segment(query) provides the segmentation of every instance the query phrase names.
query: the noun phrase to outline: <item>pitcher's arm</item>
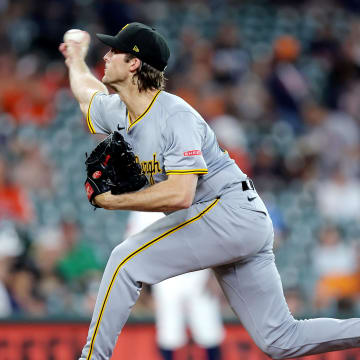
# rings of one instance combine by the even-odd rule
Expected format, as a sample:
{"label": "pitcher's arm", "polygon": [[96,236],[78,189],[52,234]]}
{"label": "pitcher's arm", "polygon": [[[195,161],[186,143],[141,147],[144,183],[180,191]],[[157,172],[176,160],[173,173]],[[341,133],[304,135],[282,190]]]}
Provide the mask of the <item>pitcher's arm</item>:
{"label": "pitcher's arm", "polygon": [[107,94],[108,92],[106,86],[93,75],[85,62],[85,58],[87,54],[90,41],[90,35],[84,31],[84,37],[81,42],[69,41],[60,44],[59,49],[65,58],[65,63],[69,70],[70,87],[76,99],[79,103],[82,113],[86,116],[91,98],[95,92],[100,91]]}

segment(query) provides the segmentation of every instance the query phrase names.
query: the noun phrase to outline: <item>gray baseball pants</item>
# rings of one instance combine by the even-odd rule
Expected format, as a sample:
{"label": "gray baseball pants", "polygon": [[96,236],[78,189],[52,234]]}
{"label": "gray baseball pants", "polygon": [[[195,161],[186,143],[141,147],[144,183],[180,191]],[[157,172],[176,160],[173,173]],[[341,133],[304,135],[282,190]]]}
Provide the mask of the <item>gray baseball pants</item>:
{"label": "gray baseball pants", "polygon": [[115,248],[112,252],[103,275],[86,343],[80,359],[103,360],[110,358],[118,337],[139,295],[142,283],[154,284],[173,276],[210,267],[214,269],[217,278],[232,308],[254,341],[266,354],[275,359],[295,357],[355,347],[360,347],[360,319],[341,320],[325,318],[298,321],[294,319],[289,310],[284,297],[280,277],[275,265],[273,250],[273,226],[266,209],[262,201],[254,190],[242,191],[241,187],[234,187],[218,199],[202,203],[196,203],[189,208],[175,212],[156,222],[141,232],[127,239]]}

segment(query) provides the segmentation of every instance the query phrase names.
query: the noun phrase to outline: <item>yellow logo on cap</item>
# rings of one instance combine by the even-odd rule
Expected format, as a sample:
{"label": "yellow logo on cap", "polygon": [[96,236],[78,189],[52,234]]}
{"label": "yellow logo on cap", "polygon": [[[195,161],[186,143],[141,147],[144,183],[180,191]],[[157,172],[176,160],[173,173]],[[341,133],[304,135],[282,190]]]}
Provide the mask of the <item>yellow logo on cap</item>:
{"label": "yellow logo on cap", "polygon": [[139,52],[139,49],[136,44],[133,48],[133,51],[138,52]]}

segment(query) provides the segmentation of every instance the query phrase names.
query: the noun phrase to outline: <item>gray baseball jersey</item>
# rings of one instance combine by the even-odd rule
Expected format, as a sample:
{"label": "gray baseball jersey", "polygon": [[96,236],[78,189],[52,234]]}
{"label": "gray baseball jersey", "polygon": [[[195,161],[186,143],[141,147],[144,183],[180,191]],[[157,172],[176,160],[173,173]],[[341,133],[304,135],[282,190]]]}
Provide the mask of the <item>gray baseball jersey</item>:
{"label": "gray baseball jersey", "polygon": [[155,284],[168,278],[188,272],[212,267],[232,308],[255,342],[262,350],[274,359],[302,356],[360,346],[360,319],[337,320],[329,319],[295,320],[289,311],[283,293],[280,277],[276,268],[273,251],[273,229],[271,220],[264,204],[251,184],[228,156],[219,148],[214,135],[198,113],[178,97],[162,91],[156,95],[146,111],[132,125],[128,122],[126,108],[117,95],[95,94],[89,107],[87,122],[92,133],[109,133],[119,125],[125,138],[132,146],[144,171],[152,183],[164,180],[168,174],[197,173],[200,178],[193,205],[186,209],[175,211],[119,244],[112,252],[104,272],[88,334],[87,342],[80,359],[110,359],[116,341],[139,295],[142,283]]}
{"label": "gray baseball jersey", "polygon": [[[227,152],[221,149],[212,130],[199,114],[189,105],[179,97],[163,91],[159,91],[143,115],[130,124],[125,104],[121,101],[118,95],[95,94],[88,111],[87,122],[91,132],[108,134],[120,127],[120,131],[127,142],[131,145],[143,171],[151,184],[166,180],[169,174],[199,174],[198,182],[194,202],[211,200],[222,194],[225,189],[229,188],[232,184],[241,182],[246,176],[229,156]],[[218,174],[226,168],[227,177]]]}

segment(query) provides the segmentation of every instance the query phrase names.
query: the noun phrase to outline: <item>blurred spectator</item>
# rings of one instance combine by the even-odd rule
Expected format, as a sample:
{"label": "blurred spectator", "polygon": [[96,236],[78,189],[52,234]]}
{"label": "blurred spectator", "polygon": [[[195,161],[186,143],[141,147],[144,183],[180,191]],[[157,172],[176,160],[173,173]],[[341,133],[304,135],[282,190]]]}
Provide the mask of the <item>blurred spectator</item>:
{"label": "blurred spectator", "polygon": [[213,71],[215,80],[222,85],[233,84],[239,81],[240,77],[246,72],[250,64],[250,56],[241,46],[239,34],[239,29],[235,24],[225,23],[220,26],[220,27],[215,37],[214,42]]}
{"label": "blurred spectator", "polygon": [[332,111],[314,101],[310,101],[303,104],[302,109],[302,114],[307,127],[306,134],[299,140],[304,153],[315,155],[318,160],[318,168],[320,172],[317,176],[328,178],[335,169],[340,166],[346,173],[346,175],[353,176],[359,175],[360,168],[359,161],[360,137],[359,125],[350,116],[343,112],[336,111]]}
{"label": "blurred spectator", "polygon": [[315,274],[317,278],[314,300],[315,308],[321,311],[325,309],[329,311],[329,307],[335,303],[336,311],[340,301],[344,300],[348,303],[353,303],[354,299],[360,292],[360,282],[356,275],[357,269],[356,256],[354,250],[351,245],[345,243],[342,239],[338,229],[330,225],[321,229],[319,235],[319,243],[315,248],[312,254],[313,263]]}
{"label": "blurred spectator", "polygon": [[338,57],[341,53],[340,44],[336,38],[334,33],[333,28],[330,24],[326,24],[318,28],[312,40],[310,40],[309,46],[310,54],[316,58],[319,58],[322,62],[326,69],[332,69],[333,66]]}
{"label": "blurred spectator", "polygon": [[12,315],[12,306],[11,299],[10,295],[8,291],[8,280],[10,276],[10,272],[13,264],[16,258],[22,253],[23,249],[22,243],[14,226],[11,222],[6,221],[2,220],[0,223],[0,318]]}
{"label": "blurred spectator", "polygon": [[263,143],[258,145],[253,162],[253,178],[256,179],[256,186],[257,190],[261,192],[266,191],[273,191],[283,186],[284,186],[284,180],[281,175],[283,171],[281,161],[281,159],[277,156],[275,146],[271,142],[267,141],[263,141]]}
{"label": "blurred spectator", "polygon": [[[193,64],[195,55],[194,50],[201,42],[201,38],[197,28],[191,26],[187,26],[180,29],[178,37],[178,46],[177,55],[170,73],[171,77],[173,78],[180,74],[187,73]],[[176,84],[173,79],[169,78],[170,84],[172,83]]]}
{"label": "blurred spectator", "polygon": [[[48,124],[54,115],[53,110],[52,93],[48,91],[47,84],[43,81],[42,64],[40,64],[42,58],[35,54],[30,54],[18,59],[17,63],[7,64],[9,69],[14,75],[9,80],[2,84],[0,94],[0,103],[5,111],[10,114],[20,124],[27,124],[32,123],[42,126]],[[11,62],[11,57],[7,60]]]}
{"label": "blurred spectator", "polygon": [[328,106],[333,109],[339,109],[341,106],[341,101],[343,93],[349,89],[352,85],[360,80],[360,49],[358,43],[360,32],[359,20],[357,20],[350,22],[349,33],[346,38],[341,40],[340,45],[334,41],[331,48],[332,52],[331,62],[329,62],[328,80],[326,89],[325,90],[325,99]]}
{"label": "blurred spectator", "polygon": [[243,119],[252,125],[256,125],[260,127],[263,122],[267,120],[267,118],[272,116],[272,110],[271,108],[272,104],[271,97],[265,84],[264,81],[269,75],[269,63],[267,59],[261,59],[253,63],[251,71],[249,71],[242,76],[240,81],[237,86],[233,87],[229,93],[229,103],[228,107],[235,110],[240,116]]}
{"label": "blurred spectator", "polygon": [[120,2],[116,0],[107,0],[96,3],[96,10],[100,16],[101,25],[104,27],[104,32],[114,35],[119,31],[119,27],[124,26],[129,23],[135,21],[141,21],[141,17],[135,1],[132,7],[129,0],[122,1]]}
{"label": "blurred spectator", "polygon": [[24,21],[29,16],[33,25],[32,29],[33,43],[34,48],[47,49],[46,53],[50,58],[54,58],[57,48],[57,47],[62,38],[62,34],[74,24],[76,13],[81,13],[81,9],[77,8],[76,2],[69,0],[39,0],[36,5],[32,2],[20,2],[24,7],[24,3],[31,8],[24,14],[25,19],[21,19]]}
{"label": "blurred spectator", "polygon": [[296,319],[302,318],[303,317],[308,314],[308,310],[306,307],[305,297],[303,291],[298,287],[292,287],[290,288],[284,289],[284,294],[290,311]]}
{"label": "blurred spectator", "polygon": [[54,275],[57,262],[58,262],[62,255],[61,233],[59,229],[55,226],[49,227],[39,227],[39,228],[32,244],[32,255],[37,265],[39,271],[44,277]]}
{"label": "blurred spectator", "polygon": [[204,39],[200,39],[193,50],[192,65],[185,74],[181,73],[176,76],[172,83],[176,83],[175,93],[183,98],[191,104],[189,105],[196,107],[201,114],[207,121],[217,116],[219,116],[225,113],[225,107],[224,90],[219,88],[215,82],[213,76],[211,61],[213,57],[213,45],[208,41]]}
{"label": "blurred spectator", "polygon": [[247,146],[246,137],[243,129],[239,120],[229,115],[224,115],[213,118],[210,124],[216,135],[219,143],[229,154],[232,159],[234,159],[238,166],[250,177],[252,173],[251,170],[251,166],[249,156],[247,152]]}
{"label": "blurred spectator", "polygon": [[55,226],[51,227],[40,227],[34,238],[31,248],[31,257],[29,256],[27,261],[36,263],[36,271],[38,278],[36,285],[36,290],[43,299],[47,314],[54,314],[68,311],[71,307],[69,303],[69,296],[66,292],[64,285],[59,277],[56,273],[56,265],[62,255],[61,233],[59,229]]}
{"label": "blurred spectator", "polygon": [[40,275],[36,268],[36,266],[24,258],[19,258],[12,268],[11,274],[8,280],[9,294],[10,292],[12,306],[14,314],[19,315],[42,316],[47,315],[45,304],[38,291],[37,283]]}
{"label": "blurred spectator", "polygon": [[79,226],[75,221],[63,220],[60,227],[61,235],[61,257],[56,264],[56,269],[62,277],[68,284],[77,283],[84,285],[91,276],[93,272],[100,274],[104,266],[100,262],[93,248],[85,239],[81,238]]}
{"label": "blurred spectator", "polygon": [[75,313],[86,315],[91,314],[95,302],[97,288],[100,280],[100,271],[103,267],[96,255],[93,248],[84,240],[80,238],[78,224],[72,221],[64,220],[60,225],[50,228],[44,228],[39,233],[34,244],[34,248],[35,260],[40,274],[40,278],[37,286],[38,290],[45,302],[48,314]]}
{"label": "blurred spectator", "polygon": [[6,160],[0,155],[0,219],[9,219],[21,224],[29,224],[34,218],[34,214],[32,205],[26,191],[21,187],[13,182],[11,178],[12,174],[12,168]]}
{"label": "blurred spectator", "polygon": [[273,49],[274,53],[273,58],[272,72],[269,77],[268,82],[269,88],[275,102],[280,119],[289,123],[295,132],[302,132],[303,126],[300,115],[300,105],[303,100],[310,95],[308,86],[305,78],[296,65],[296,62],[301,51],[300,44],[297,39],[289,35],[285,35],[276,39],[273,45]]}
{"label": "blurred spectator", "polygon": [[360,217],[360,183],[358,179],[347,175],[340,165],[330,176],[328,179],[325,179],[318,182],[316,190],[316,198],[320,214],[324,217],[329,219],[334,222],[342,222],[344,223],[352,221],[359,221]]}
{"label": "blurred spectator", "polygon": [[53,169],[48,158],[45,155],[44,151],[35,143],[24,144],[20,141],[18,141],[16,150],[18,154],[19,160],[13,169],[14,175],[14,181],[29,192],[38,194],[44,197],[51,197],[53,193]]}

